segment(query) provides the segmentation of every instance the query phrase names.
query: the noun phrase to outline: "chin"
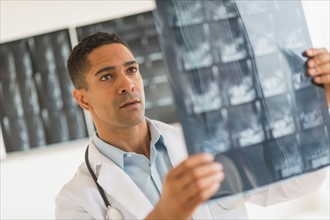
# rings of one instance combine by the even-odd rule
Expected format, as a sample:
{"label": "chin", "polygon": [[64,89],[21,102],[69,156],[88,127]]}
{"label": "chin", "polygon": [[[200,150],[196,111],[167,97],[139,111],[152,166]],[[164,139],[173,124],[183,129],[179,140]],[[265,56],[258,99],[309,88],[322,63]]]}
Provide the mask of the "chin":
{"label": "chin", "polygon": [[146,119],[145,120],[145,115],[143,114],[144,115],[135,116],[131,115],[128,117],[126,117],[121,120],[124,125],[125,123],[126,127],[128,127],[135,126],[140,124],[144,122]]}

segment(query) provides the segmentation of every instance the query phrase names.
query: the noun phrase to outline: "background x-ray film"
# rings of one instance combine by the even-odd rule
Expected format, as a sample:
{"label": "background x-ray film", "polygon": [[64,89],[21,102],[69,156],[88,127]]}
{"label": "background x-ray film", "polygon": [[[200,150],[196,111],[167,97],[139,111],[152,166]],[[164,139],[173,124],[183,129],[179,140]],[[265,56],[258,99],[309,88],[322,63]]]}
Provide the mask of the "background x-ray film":
{"label": "background x-ray film", "polygon": [[233,1],[229,0],[203,1],[169,1],[157,1],[156,22],[163,47],[169,72],[169,76],[179,119],[182,125],[189,153],[210,152],[216,155],[216,159],[224,164],[226,177],[221,189],[214,197],[220,197],[238,193],[294,176],[313,171],[329,165],[329,115],[323,88],[315,86],[305,74],[305,59],[302,55],[303,51],[312,47],[301,4],[299,1]]}

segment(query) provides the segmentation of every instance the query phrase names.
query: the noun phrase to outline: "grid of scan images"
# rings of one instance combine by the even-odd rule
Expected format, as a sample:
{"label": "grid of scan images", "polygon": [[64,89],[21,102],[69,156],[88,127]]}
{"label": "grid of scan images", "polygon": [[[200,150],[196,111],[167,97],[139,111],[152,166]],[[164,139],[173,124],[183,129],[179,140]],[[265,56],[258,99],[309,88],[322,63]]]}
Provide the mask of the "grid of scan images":
{"label": "grid of scan images", "polygon": [[[66,68],[66,62],[71,50],[71,37],[68,29],[56,31],[9,42],[1,43],[0,70],[0,102],[7,105],[0,105],[0,114],[1,128],[7,153],[27,150],[52,144],[87,137],[87,129],[83,111],[76,103],[71,94],[73,87]],[[169,123],[174,123],[178,122],[173,98],[167,75],[167,70],[155,25],[152,10],[141,13],[77,27],[76,32],[79,41],[86,36],[100,31],[119,34],[128,44],[132,50],[138,62],[143,79],[146,98],[146,116],[153,119],[157,119]]]}
{"label": "grid of scan images", "polygon": [[300,1],[239,1],[227,0],[205,1],[162,1],[157,2],[156,24],[159,28],[171,84],[177,109],[178,118],[182,125],[189,153],[212,152],[217,160],[224,164],[226,178],[220,190],[214,197],[221,197],[235,194],[318,169],[329,165],[329,114],[323,88],[314,85],[306,75],[304,66],[306,61],[302,52],[311,47],[309,35]]}
{"label": "grid of scan images", "polygon": [[66,60],[71,50],[70,38],[68,28],[54,32],[40,35],[1,44],[0,55],[0,60],[1,64],[0,71],[0,117],[2,132],[6,149],[6,152],[24,151],[34,148],[56,143],[87,137],[87,131],[83,111],[76,103],[71,94],[73,87],[66,68]]}
{"label": "grid of scan images", "polygon": [[167,123],[174,123],[178,121],[175,110],[173,97],[169,83],[168,84],[167,70],[155,25],[154,19],[152,11],[142,13],[138,14],[114,19],[102,22],[81,26],[77,28],[78,39],[80,40],[86,36],[98,32],[116,33],[127,42],[139,64],[139,69],[143,79],[146,101],[145,109],[147,117],[163,121]]}

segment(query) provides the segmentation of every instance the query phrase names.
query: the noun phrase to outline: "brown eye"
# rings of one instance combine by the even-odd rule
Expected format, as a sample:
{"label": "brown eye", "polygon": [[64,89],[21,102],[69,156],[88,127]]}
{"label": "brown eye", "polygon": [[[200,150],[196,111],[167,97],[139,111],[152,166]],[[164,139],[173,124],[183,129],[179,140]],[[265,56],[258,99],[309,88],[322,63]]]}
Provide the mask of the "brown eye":
{"label": "brown eye", "polygon": [[137,67],[132,67],[128,68],[128,71],[126,72],[131,73],[136,73],[138,71]]}
{"label": "brown eye", "polygon": [[110,75],[105,75],[101,77],[101,81],[104,81],[109,80],[113,77]]}

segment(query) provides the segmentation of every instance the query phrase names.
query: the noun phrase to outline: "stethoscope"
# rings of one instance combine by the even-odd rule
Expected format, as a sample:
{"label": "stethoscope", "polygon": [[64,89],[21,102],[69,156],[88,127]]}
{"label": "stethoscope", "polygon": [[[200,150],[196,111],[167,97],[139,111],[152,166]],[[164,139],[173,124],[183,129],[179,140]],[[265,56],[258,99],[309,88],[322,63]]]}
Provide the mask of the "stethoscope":
{"label": "stethoscope", "polygon": [[91,168],[88,157],[88,152],[89,146],[87,146],[85,153],[85,162],[90,173],[97,187],[104,202],[108,210],[107,211],[106,216],[106,220],[117,219],[123,219],[122,215],[119,211],[119,210],[112,207],[111,206],[108,200],[102,187],[98,184],[96,175],[95,174]]}

